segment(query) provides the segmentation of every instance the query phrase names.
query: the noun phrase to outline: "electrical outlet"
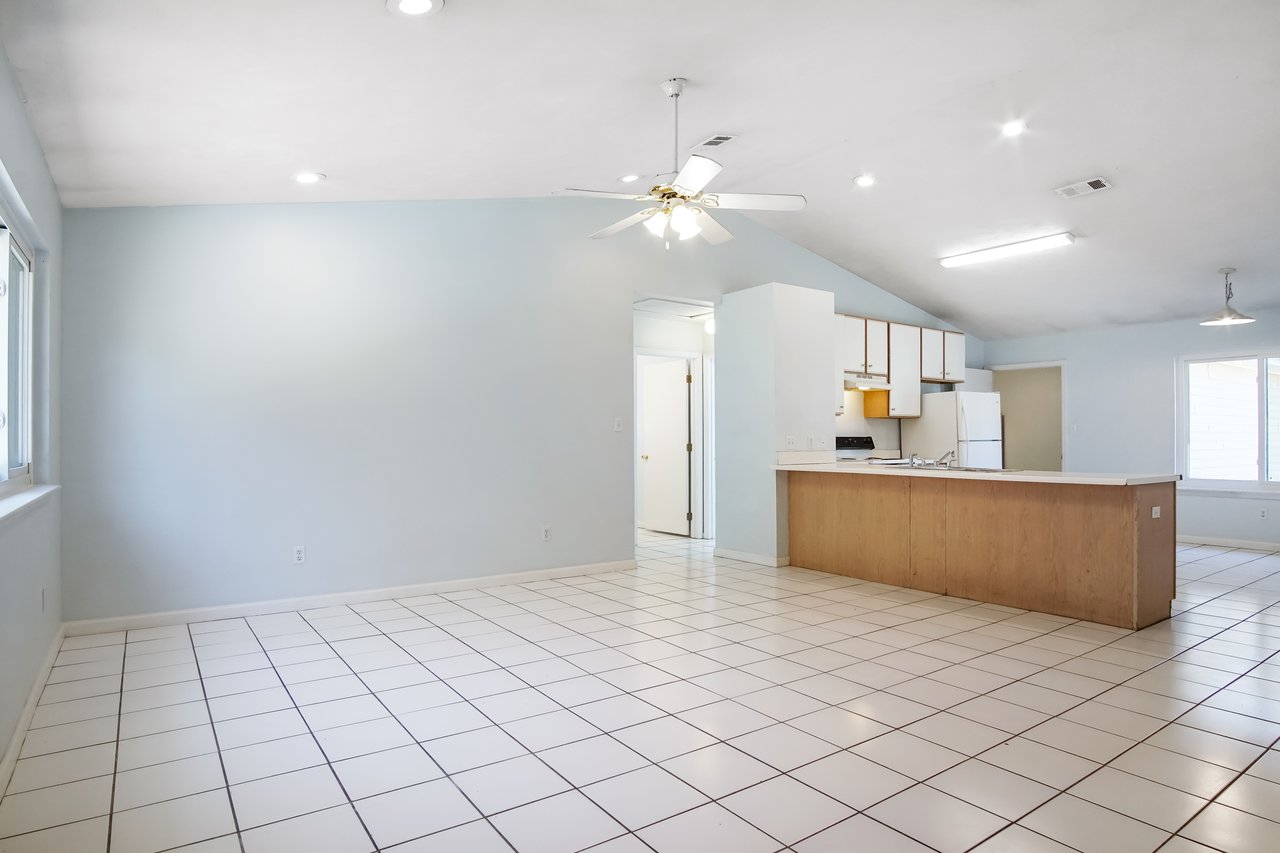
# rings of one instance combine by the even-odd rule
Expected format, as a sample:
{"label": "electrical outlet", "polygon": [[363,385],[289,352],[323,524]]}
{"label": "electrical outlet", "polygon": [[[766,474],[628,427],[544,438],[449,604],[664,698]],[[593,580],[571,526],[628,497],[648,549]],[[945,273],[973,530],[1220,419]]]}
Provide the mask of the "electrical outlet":
{"label": "electrical outlet", "polygon": [[615,432],[619,432],[623,431],[623,419],[619,417],[614,419],[614,426],[613,428]]}
{"label": "electrical outlet", "polygon": [[1259,519],[1266,519],[1268,516],[1268,512],[1266,508],[1260,508],[1259,511]]}
{"label": "electrical outlet", "polygon": [[798,441],[796,435],[787,435],[785,438],[785,448],[789,450],[793,450],[798,448]]}
{"label": "electrical outlet", "polygon": [[541,529],[541,541],[545,542],[549,542],[551,539],[551,526],[543,526]]}
{"label": "electrical outlet", "polygon": [[304,545],[295,545],[292,550],[292,559],[293,563],[298,564],[304,563],[306,558]]}
{"label": "electrical outlet", "polygon": [[1152,519],[1157,519],[1161,518],[1161,506],[1153,506],[1151,511],[1151,515]]}
{"label": "electrical outlet", "polygon": [[815,437],[811,436],[807,436],[807,449],[812,451],[815,447]]}

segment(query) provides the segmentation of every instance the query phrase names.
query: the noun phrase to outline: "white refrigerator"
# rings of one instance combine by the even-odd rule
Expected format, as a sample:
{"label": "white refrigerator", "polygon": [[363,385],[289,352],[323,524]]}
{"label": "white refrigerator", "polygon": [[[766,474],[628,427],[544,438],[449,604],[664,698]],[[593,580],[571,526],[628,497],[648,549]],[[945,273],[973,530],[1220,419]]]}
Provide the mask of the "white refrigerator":
{"label": "white refrigerator", "polygon": [[952,450],[959,466],[1000,469],[1003,465],[1000,394],[995,392],[943,392],[922,394],[922,413],[918,419],[902,419],[902,454],[904,458],[914,453],[923,458],[935,459]]}

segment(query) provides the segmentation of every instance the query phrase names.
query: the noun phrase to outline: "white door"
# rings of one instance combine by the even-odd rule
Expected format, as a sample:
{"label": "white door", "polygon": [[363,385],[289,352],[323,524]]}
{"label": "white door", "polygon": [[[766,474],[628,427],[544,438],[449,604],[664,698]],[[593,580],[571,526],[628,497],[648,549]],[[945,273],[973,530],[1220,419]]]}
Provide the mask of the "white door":
{"label": "white door", "polygon": [[640,455],[641,507],[639,525],[646,529],[683,535],[690,535],[690,401],[689,366],[687,360],[679,359],[642,365],[640,370],[641,396],[640,434],[637,443]]}

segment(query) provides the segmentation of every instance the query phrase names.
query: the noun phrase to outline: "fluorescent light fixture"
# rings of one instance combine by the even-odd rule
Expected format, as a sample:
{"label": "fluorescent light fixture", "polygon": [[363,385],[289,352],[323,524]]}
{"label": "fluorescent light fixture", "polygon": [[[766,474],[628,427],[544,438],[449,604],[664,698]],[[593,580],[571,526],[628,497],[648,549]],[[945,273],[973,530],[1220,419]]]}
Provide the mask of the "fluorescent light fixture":
{"label": "fluorescent light fixture", "polygon": [[618,180],[623,183],[632,183],[638,180],[640,176],[635,174],[630,174],[619,177]]}
{"label": "fluorescent light fixture", "polygon": [[408,17],[417,17],[435,14],[441,10],[444,4],[444,0],[387,0],[386,6],[389,11],[395,14]]}
{"label": "fluorescent light fixture", "polygon": [[295,175],[294,179],[297,183],[306,185],[319,183],[325,180],[326,176],[322,173],[314,172],[302,172]]}
{"label": "fluorescent light fixture", "polygon": [[1075,242],[1075,237],[1068,232],[1043,237],[944,258],[938,262],[944,267],[949,268],[956,267],[1070,245]]}
{"label": "fluorescent light fixture", "polygon": [[873,175],[863,174],[854,178],[854,182],[858,187],[867,188],[872,186],[877,182]]}
{"label": "fluorescent light fixture", "polygon": [[1015,137],[1020,135],[1026,131],[1026,123],[1021,120],[1011,120],[1002,125],[1001,130],[1002,134],[1007,137]]}

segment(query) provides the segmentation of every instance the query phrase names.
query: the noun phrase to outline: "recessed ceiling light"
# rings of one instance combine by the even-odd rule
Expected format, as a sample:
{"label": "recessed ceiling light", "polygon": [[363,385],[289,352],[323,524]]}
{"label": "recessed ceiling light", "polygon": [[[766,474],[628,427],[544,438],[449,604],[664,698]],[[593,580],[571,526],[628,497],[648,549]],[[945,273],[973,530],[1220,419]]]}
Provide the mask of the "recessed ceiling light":
{"label": "recessed ceiling light", "polygon": [[387,0],[386,6],[389,11],[398,15],[410,17],[419,17],[437,14],[444,7],[444,0]]}
{"label": "recessed ceiling light", "polygon": [[865,188],[873,186],[876,182],[874,176],[867,174],[863,174],[854,178],[854,182],[857,186]]}
{"label": "recessed ceiling light", "polygon": [[627,174],[629,175],[624,175],[618,178],[619,181],[623,183],[632,183],[639,180],[640,176],[635,174]]}
{"label": "recessed ceiling light", "polygon": [[974,263],[1029,253],[1074,244],[1075,236],[1067,232],[1044,237],[944,258],[940,260],[941,266],[949,268],[968,265]]}
{"label": "recessed ceiling light", "polygon": [[1026,129],[1026,123],[1021,120],[1012,120],[1002,125],[1001,130],[1002,134],[1007,137],[1015,137],[1021,135]]}
{"label": "recessed ceiling light", "polygon": [[302,172],[294,175],[294,180],[301,184],[314,184],[322,182],[326,177],[324,174],[316,172]]}

